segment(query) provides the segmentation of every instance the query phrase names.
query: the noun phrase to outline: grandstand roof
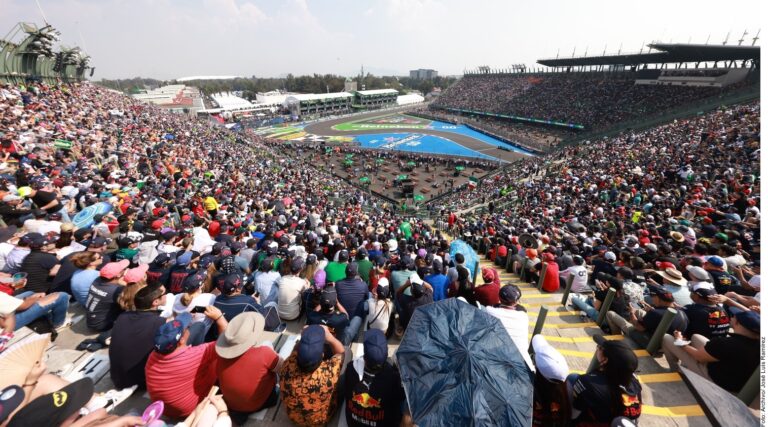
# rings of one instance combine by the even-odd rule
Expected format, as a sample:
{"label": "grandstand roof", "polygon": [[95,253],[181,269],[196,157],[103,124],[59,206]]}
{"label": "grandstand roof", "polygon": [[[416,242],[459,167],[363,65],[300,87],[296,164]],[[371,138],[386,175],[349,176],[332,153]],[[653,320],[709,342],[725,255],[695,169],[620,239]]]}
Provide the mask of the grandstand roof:
{"label": "grandstand roof", "polygon": [[607,65],[635,65],[661,63],[673,63],[740,60],[760,60],[760,46],[716,45],[688,44],[672,44],[654,43],[647,45],[659,52],[624,54],[572,58],[542,59],[537,61],[539,64],[552,67]]}
{"label": "grandstand roof", "polygon": [[352,97],[353,95],[347,92],[340,92],[336,93],[331,93],[309,94],[299,94],[289,95],[288,100],[292,98],[301,101],[316,100],[331,99],[347,97]]}
{"label": "grandstand roof", "polygon": [[355,92],[361,95],[371,95],[392,94],[396,94],[400,93],[397,90],[393,89],[378,89],[374,90],[360,90]]}

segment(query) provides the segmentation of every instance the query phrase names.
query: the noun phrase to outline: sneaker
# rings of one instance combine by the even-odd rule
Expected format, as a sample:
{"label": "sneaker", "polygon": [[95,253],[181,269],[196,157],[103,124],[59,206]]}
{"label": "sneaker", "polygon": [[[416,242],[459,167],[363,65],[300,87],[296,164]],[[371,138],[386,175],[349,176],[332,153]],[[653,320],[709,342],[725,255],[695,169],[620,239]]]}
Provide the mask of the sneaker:
{"label": "sneaker", "polygon": [[67,316],[64,321],[61,325],[55,327],[55,329],[58,333],[64,329],[68,328],[73,324],[73,320],[72,316]]}
{"label": "sneaker", "polygon": [[134,385],[134,386],[122,389],[121,390],[113,389],[93,397],[86,406],[86,409],[90,412],[103,408],[108,412],[112,411],[117,406],[131,396],[138,387],[138,385]]}

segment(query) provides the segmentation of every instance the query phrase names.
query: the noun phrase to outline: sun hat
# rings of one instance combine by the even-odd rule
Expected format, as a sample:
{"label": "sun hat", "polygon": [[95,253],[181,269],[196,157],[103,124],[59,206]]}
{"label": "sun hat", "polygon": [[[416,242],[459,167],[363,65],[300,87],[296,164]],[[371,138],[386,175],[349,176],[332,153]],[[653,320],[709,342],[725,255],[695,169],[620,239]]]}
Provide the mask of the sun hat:
{"label": "sun hat", "polygon": [[216,353],[221,357],[225,359],[232,359],[240,356],[263,339],[264,333],[265,318],[262,314],[255,312],[246,312],[236,315],[229,324],[223,334],[219,336],[215,346]]}
{"label": "sun hat", "polygon": [[656,272],[660,275],[666,280],[674,284],[679,286],[683,286],[687,284],[687,280],[683,277],[682,273],[677,270],[673,268],[668,268]]}

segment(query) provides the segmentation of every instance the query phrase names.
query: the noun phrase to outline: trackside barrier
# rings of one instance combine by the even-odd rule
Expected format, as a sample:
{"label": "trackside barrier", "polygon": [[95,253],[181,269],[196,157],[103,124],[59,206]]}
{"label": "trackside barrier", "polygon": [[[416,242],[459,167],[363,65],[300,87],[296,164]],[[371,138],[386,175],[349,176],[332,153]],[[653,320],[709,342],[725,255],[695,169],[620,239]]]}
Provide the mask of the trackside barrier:
{"label": "trackside barrier", "polygon": [[539,279],[537,284],[537,288],[540,292],[542,290],[545,279],[546,273],[548,266],[548,264],[544,262],[541,262],[541,269],[539,273]]}
{"label": "trackside barrier", "polygon": [[533,336],[540,334],[543,328],[546,318],[548,314],[548,310],[545,306],[541,306],[539,311],[532,335]]}
{"label": "trackside barrier", "polygon": [[575,277],[573,274],[569,274],[568,279],[567,277],[565,288],[561,302],[561,303],[564,307],[567,303],[570,291]]}
{"label": "trackside barrier", "polygon": [[609,288],[600,309],[598,317],[596,321],[597,325],[601,326],[605,320],[605,318],[615,297],[616,291],[614,288]]}
{"label": "trackside barrier", "polygon": [[742,402],[749,406],[756,399],[760,392],[760,366],[758,366],[745,384],[739,392],[737,396]]}
{"label": "trackside barrier", "polygon": [[646,348],[649,354],[653,354],[657,352],[661,345],[663,338],[677,313],[677,310],[671,308],[667,308],[659,324],[649,342]]}

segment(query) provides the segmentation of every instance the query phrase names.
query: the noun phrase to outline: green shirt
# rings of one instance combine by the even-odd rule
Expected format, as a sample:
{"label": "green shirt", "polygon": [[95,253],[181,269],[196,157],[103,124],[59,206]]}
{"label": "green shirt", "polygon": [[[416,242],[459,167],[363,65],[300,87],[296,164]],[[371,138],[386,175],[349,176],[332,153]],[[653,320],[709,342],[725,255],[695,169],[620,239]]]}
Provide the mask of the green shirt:
{"label": "green shirt", "polygon": [[326,277],[326,282],[336,282],[346,278],[346,263],[331,262],[325,267]]}
{"label": "green shirt", "polygon": [[405,236],[406,240],[410,239],[412,235],[411,224],[408,222],[402,222],[399,227]]}
{"label": "green shirt", "polygon": [[361,278],[366,284],[370,285],[370,272],[373,267],[373,263],[367,259],[362,259],[364,260],[357,261],[358,269],[359,274]]}

